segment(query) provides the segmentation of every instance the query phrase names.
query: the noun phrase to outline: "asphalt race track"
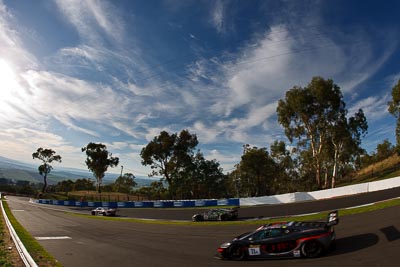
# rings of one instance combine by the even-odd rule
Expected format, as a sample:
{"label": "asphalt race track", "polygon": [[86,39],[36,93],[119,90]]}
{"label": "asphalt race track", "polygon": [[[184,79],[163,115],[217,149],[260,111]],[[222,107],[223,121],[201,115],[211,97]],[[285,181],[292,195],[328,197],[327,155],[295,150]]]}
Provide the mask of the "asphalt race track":
{"label": "asphalt race track", "polygon": [[[43,206],[29,203],[28,199],[8,196],[8,203],[16,219],[36,238],[43,238],[38,242],[64,266],[149,266],[166,266],[170,267],[183,266],[294,266],[397,266],[400,252],[400,206],[392,207],[382,210],[361,214],[341,217],[340,224],[336,227],[337,237],[337,250],[318,259],[303,259],[233,262],[214,259],[217,246],[241,233],[255,229],[257,225],[240,225],[222,226],[218,222],[210,226],[199,224],[191,226],[137,223],[122,221],[101,220],[72,216],[67,213],[48,208],[58,208],[53,206]],[[399,189],[378,192],[350,197],[303,203],[244,208],[239,211],[242,219],[253,217],[307,213],[324,210],[360,205],[400,196]],[[139,217],[142,212],[144,217],[166,219],[190,219],[191,214],[198,211],[188,210],[129,209],[121,211],[121,218],[128,216]]]}
{"label": "asphalt race track", "polygon": [[[316,201],[311,201],[296,203],[273,205],[265,205],[241,208],[239,211],[239,219],[264,218],[286,216],[303,214],[340,209],[362,205],[376,202],[393,198],[400,197],[400,187],[391,189],[373,192],[366,194],[360,194],[347,197],[343,197]],[[154,209],[120,209],[118,215],[125,217],[130,217],[154,219],[183,220],[191,220],[192,215],[200,210],[182,209],[174,208],[176,209],[160,209],[155,212]]]}

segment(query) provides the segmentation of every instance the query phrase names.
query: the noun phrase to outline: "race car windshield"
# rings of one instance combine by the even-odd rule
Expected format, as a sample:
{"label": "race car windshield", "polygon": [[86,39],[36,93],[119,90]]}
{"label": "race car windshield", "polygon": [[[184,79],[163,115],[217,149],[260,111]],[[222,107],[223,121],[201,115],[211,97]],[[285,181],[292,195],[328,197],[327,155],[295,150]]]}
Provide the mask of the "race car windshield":
{"label": "race car windshield", "polygon": [[281,229],[266,229],[258,231],[252,235],[248,237],[249,240],[253,240],[253,241],[257,240],[261,240],[274,237],[278,237],[278,236],[282,235],[282,233]]}

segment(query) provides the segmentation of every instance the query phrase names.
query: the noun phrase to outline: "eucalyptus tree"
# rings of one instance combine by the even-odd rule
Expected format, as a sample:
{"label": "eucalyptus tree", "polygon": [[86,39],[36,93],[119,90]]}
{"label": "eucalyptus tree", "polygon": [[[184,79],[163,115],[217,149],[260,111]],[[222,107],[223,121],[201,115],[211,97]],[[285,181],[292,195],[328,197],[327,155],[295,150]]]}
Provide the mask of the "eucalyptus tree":
{"label": "eucalyptus tree", "polygon": [[187,195],[181,194],[187,198],[223,198],[226,194],[225,185],[226,175],[224,175],[219,163],[215,160],[209,160],[205,159],[202,153],[198,152],[193,158],[192,163],[185,168],[184,171],[180,172],[180,177],[179,184],[184,186],[178,189]]}
{"label": "eucalyptus tree", "polygon": [[162,199],[162,197],[167,190],[164,186],[163,182],[161,181],[152,181],[150,185],[151,190],[154,192],[154,197],[155,195],[157,199]]}
{"label": "eucalyptus tree", "polygon": [[119,163],[119,157],[113,157],[111,153],[107,151],[106,145],[99,143],[94,143],[90,142],[87,146],[82,148],[82,152],[85,152],[87,157],[85,162],[90,172],[92,172],[96,179],[97,185],[97,190],[100,194],[101,192],[102,180],[106,172],[109,167],[116,167]]}
{"label": "eucalyptus tree", "polygon": [[310,150],[312,155],[312,163],[315,174],[315,180],[318,188],[321,188],[321,168],[323,164],[324,156],[324,148],[329,142],[330,137],[328,132],[329,124],[336,120],[343,111],[344,107],[343,97],[339,87],[330,79],[326,80],[320,77],[314,77],[308,85],[304,88],[296,86],[286,92],[285,99],[279,100],[277,110],[279,123],[284,127],[287,138],[292,143],[296,140],[299,148]]}
{"label": "eucalyptus tree", "polygon": [[225,184],[228,177],[224,174],[219,162],[214,159],[212,160],[207,160],[203,158],[198,161],[198,168],[199,179],[201,187],[199,192],[200,198],[221,198],[226,197],[227,191],[225,188]]}
{"label": "eucalyptus tree", "polygon": [[393,155],[396,151],[395,152],[395,147],[392,145],[388,139],[386,139],[381,143],[376,145],[376,154],[374,155],[376,163],[377,162],[381,161]]}
{"label": "eucalyptus tree", "polygon": [[227,175],[227,179],[225,183],[226,190],[228,191],[227,194],[235,197],[239,197],[246,196],[241,192],[243,192],[242,187],[242,179],[239,167],[239,164],[235,164],[234,169],[230,172]]}
{"label": "eucalyptus tree", "polygon": [[77,179],[74,183],[74,190],[78,191],[81,190],[93,190],[95,189],[94,182],[89,179],[81,178],[82,179]]}
{"label": "eucalyptus tree", "polygon": [[347,119],[346,114],[347,114],[347,110],[336,119],[330,126],[328,130],[331,137],[331,142],[333,146],[333,162],[331,182],[332,189],[335,185],[338,169],[341,166],[351,161],[351,159],[358,156],[362,151],[361,145],[362,137],[364,137],[367,132],[368,126],[367,121],[362,109],[359,109],[357,113],[354,116]]}
{"label": "eucalyptus tree", "polygon": [[67,193],[73,190],[74,186],[74,182],[72,180],[68,179],[69,180],[64,180],[60,182],[57,183],[56,187],[57,191],[63,192]]}
{"label": "eucalyptus tree", "polygon": [[52,165],[50,165],[53,161],[60,162],[61,162],[62,159],[60,155],[56,155],[55,151],[51,149],[44,149],[40,147],[40,148],[36,149],[38,150],[32,154],[33,159],[38,159],[42,161],[42,163],[38,168],[39,173],[43,176],[44,182],[41,193],[42,192],[43,194],[46,190],[47,186],[47,176],[51,171],[53,169]]}
{"label": "eucalyptus tree", "polygon": [[274,177],[273,190],[275,194],[285,193],[292,192],[296,190],[295,184],[299,177],[297,170],[297,158],[293,157],[292,152],[288,150],[285,142],[276,140],[270,146],[270,155],[272,159],[276,165],[276,171]]}
{"label": "eucalyptus tree", "polygon": [[397,120],[396,125],[396,129],[395,133],[396,137],[396,151],[399,156],[400,154],[400,79],[399,79],[397,84],[392,88],[392,93],[391,91],[392,96],[392,100],[388,102],[388,110]]}
{"label": "eucalyptus tree", "polygon": [[137,184],[135,180],[134,181],[135,177],[132,173],[126,173],[123,175],[118,177],[115,182],[114,185],[114,191],[117,192],[125,193],[127,194],[131,192],[131,191]]}
{"label": "eucalyptus tree", "polygon": [[275,163],[270,156],[266,148],[249,147],[251,146],[245,144],[239,167],[240,171],[242,191],[244,188],[249,196],[259,196],[266,195],[272,193],[270,187],[273,181],[274,176],[276,171]]}
{"label": "eucalyptus tree", "polygon": [[195,148],[198,144],[197,136],[195,134],[191,134],[188,130],[182,130],[178,135],[177,133],[171,134],[165,131],[163,131],[150,142],[141,150],[142,164],[146,166],[150,166],[152,170],[149,176],[161,175],[166,182],[167,182],[169,191],[173,198],[178,185],[174,182],[179,178],[179,173],[185,170],[186,167],[192,164]]}

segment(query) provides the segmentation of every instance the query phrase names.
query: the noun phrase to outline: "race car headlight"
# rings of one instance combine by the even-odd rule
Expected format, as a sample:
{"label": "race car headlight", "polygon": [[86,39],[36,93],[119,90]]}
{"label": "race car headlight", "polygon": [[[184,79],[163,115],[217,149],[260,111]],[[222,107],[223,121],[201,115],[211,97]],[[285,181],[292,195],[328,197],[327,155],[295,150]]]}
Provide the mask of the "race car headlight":
{"label": "race car headlight", "polygon": [[227,243],[223,243],[220,247],[221,248],[226,248],[230,246],[232,244],[229,242],[225,242]]}

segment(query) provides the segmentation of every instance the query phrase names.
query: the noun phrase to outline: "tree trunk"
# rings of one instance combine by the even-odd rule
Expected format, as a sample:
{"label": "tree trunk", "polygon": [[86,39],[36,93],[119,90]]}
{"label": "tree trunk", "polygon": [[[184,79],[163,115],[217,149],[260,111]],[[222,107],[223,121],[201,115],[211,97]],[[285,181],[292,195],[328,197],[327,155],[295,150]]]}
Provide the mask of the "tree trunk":
{"label": "tree trunk", "polygon": [[321,173],[320,175],[321,170],[319,161],[317,158],[316,163],[316,180],[318,188],[319,190],[321,187],[321,179],[320,181]]}
{"label": "tree trunk", "polygon": [[334,165],[333,169],[332,178],[331,184],[331,188],[334,188],[335,184],[335,182],[337,174],[337,166],[336,159]]}
{"label": "tree trunk", "polygon": [[334,145],[335,149],[334,156],[334,162],[332,175],[331,188],[334,188],[335,184],[335,182],[337,174],[338,162],[339,154],[339,150],[341,146],[342,145]]}
{"label": "tree trunk", "polygon": [[328,186],[328,168],[324,168],[324,188],[325,190]]}
{"label": "tree trunk", "polygon": [[101,193],[101,179],[97,179],[97,189],[98,193],[102,194]]}
{"label": "tree trunk", "polygon": [[44,176],[44,184],[42,188],[42,193],[45,193],[47,186],[47,173],[45,173]]}

